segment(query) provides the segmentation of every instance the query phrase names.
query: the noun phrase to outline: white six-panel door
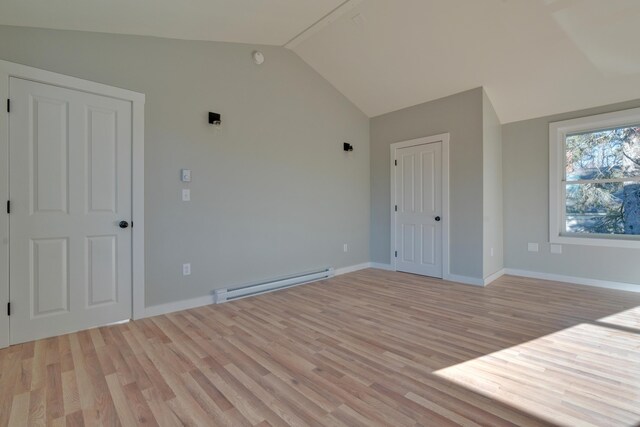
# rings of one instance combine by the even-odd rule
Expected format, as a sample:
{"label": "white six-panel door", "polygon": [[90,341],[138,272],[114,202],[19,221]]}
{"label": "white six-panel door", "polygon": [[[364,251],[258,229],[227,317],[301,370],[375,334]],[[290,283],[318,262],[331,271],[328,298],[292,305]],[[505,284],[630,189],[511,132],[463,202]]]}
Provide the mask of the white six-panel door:
{"label": "white six-panel door", "polygon": [[120,228],[120,221],[131,222],[131,163],[132,119],[130,102],[11,77],[9,87],[12,104],[9,124],[11,213],[10,218],[10,253],[11,343],[18,343],[93,327],[130,318],[132,309],[131,244],[131,228]]}
{"label": "white six-panel door", "polygon": [[442,202],[442,142],[426,144],[396,149],[397,166],[395,166],[395,226],[396,270],[439,278],[443,276],[442,247],[443,217]]}

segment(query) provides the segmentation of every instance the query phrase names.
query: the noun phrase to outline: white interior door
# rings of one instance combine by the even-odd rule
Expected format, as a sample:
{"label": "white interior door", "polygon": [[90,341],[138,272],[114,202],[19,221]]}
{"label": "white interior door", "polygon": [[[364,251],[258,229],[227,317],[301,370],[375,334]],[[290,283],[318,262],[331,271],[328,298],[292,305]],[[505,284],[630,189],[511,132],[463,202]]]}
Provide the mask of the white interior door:
{"label": "white interior door", "polygon": [[395,224],[396,270],[440,278],[443,272],[442,251],[442,142],[426,144],[397,149],[396,154],[397,165],[395,169]]}
{"label": "white interior door", "polygon": [[132,125],[131,102],[11,77],[9,86],[12,108],[9,118],[11,215],[10,220],[10,295],[11,301],[10,336],[13,344],[89,328],[131,318],[132,309],[131,228],[120,228],[120,221],[131,222]]}

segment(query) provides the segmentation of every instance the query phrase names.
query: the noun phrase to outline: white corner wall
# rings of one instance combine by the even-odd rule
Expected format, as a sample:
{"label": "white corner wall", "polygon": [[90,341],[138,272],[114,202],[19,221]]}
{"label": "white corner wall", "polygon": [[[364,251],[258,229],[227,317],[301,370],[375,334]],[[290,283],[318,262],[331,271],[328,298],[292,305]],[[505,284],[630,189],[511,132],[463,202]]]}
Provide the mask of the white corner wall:
{"label": "white corner wall", "polygon": [[482,283],[484,278],[483,271],[483,161],[483,112],[483,88],[476,88],[468,91],[383,115],[371,119],[371,261],[378,264],[390,264],[390,144],[398,142],[446,133],[450,133],[450,273],[468,282]]}
{"label": "white corner wall", "polygon": [[502,126],[487,93],[483,90],[483,276],[485,280],[504,269],[503,248],[504,235],[503,208],[503,174],[502,155],[503,151],[502,136]]}

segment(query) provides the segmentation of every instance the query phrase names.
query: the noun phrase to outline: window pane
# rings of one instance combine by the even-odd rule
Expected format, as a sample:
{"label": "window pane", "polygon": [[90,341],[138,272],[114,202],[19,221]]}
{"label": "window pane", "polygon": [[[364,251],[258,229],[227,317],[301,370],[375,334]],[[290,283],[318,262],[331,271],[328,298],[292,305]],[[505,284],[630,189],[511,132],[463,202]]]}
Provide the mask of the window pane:
{"label": "window pane", "polygon": [[566,137],[566,173],[568,181],[636,177],[640,176],[640,126],[631,126],[571,135]]}
{"label": "window pane", "polygon": [[569,184],[566,187],[566,226],[565,231],[571,233],[584,233],[640,235],[640,182],[628,182],[626,183]]}

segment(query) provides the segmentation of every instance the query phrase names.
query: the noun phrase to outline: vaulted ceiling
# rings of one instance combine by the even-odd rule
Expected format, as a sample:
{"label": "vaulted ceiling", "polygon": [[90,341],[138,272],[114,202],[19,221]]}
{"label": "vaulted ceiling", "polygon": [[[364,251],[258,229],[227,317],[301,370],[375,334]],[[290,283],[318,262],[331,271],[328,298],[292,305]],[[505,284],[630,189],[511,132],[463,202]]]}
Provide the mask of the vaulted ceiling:
{"label": "vaulted ceiling", "polygon": [[496,108],[501,121],[508,122],[606,104],[640,97],[640,35],[637,24],[640,20],[640,0],[368,0],[295,48],[299,55],[371,117],[483,85]]}
{"label": "vaulted ceiling", "polygon": [[44,28],[155,36],[180,39],[222,41],[258,44],[283,45],[341,4],[343,0],[114,0],[0,0],[0,24]]}
{"label": "vaulted ceiling", "polygon": [[480,86],[485,87],[502,121],[508,122],[627,100],[640,98],[640,38],[637,28],[640,17],[640,0],[258,0],[0,0],[0,24],[158,36],[186,39],[229,41],[257,44],[285,45],[293,50],[369,116],[378,115]]}

